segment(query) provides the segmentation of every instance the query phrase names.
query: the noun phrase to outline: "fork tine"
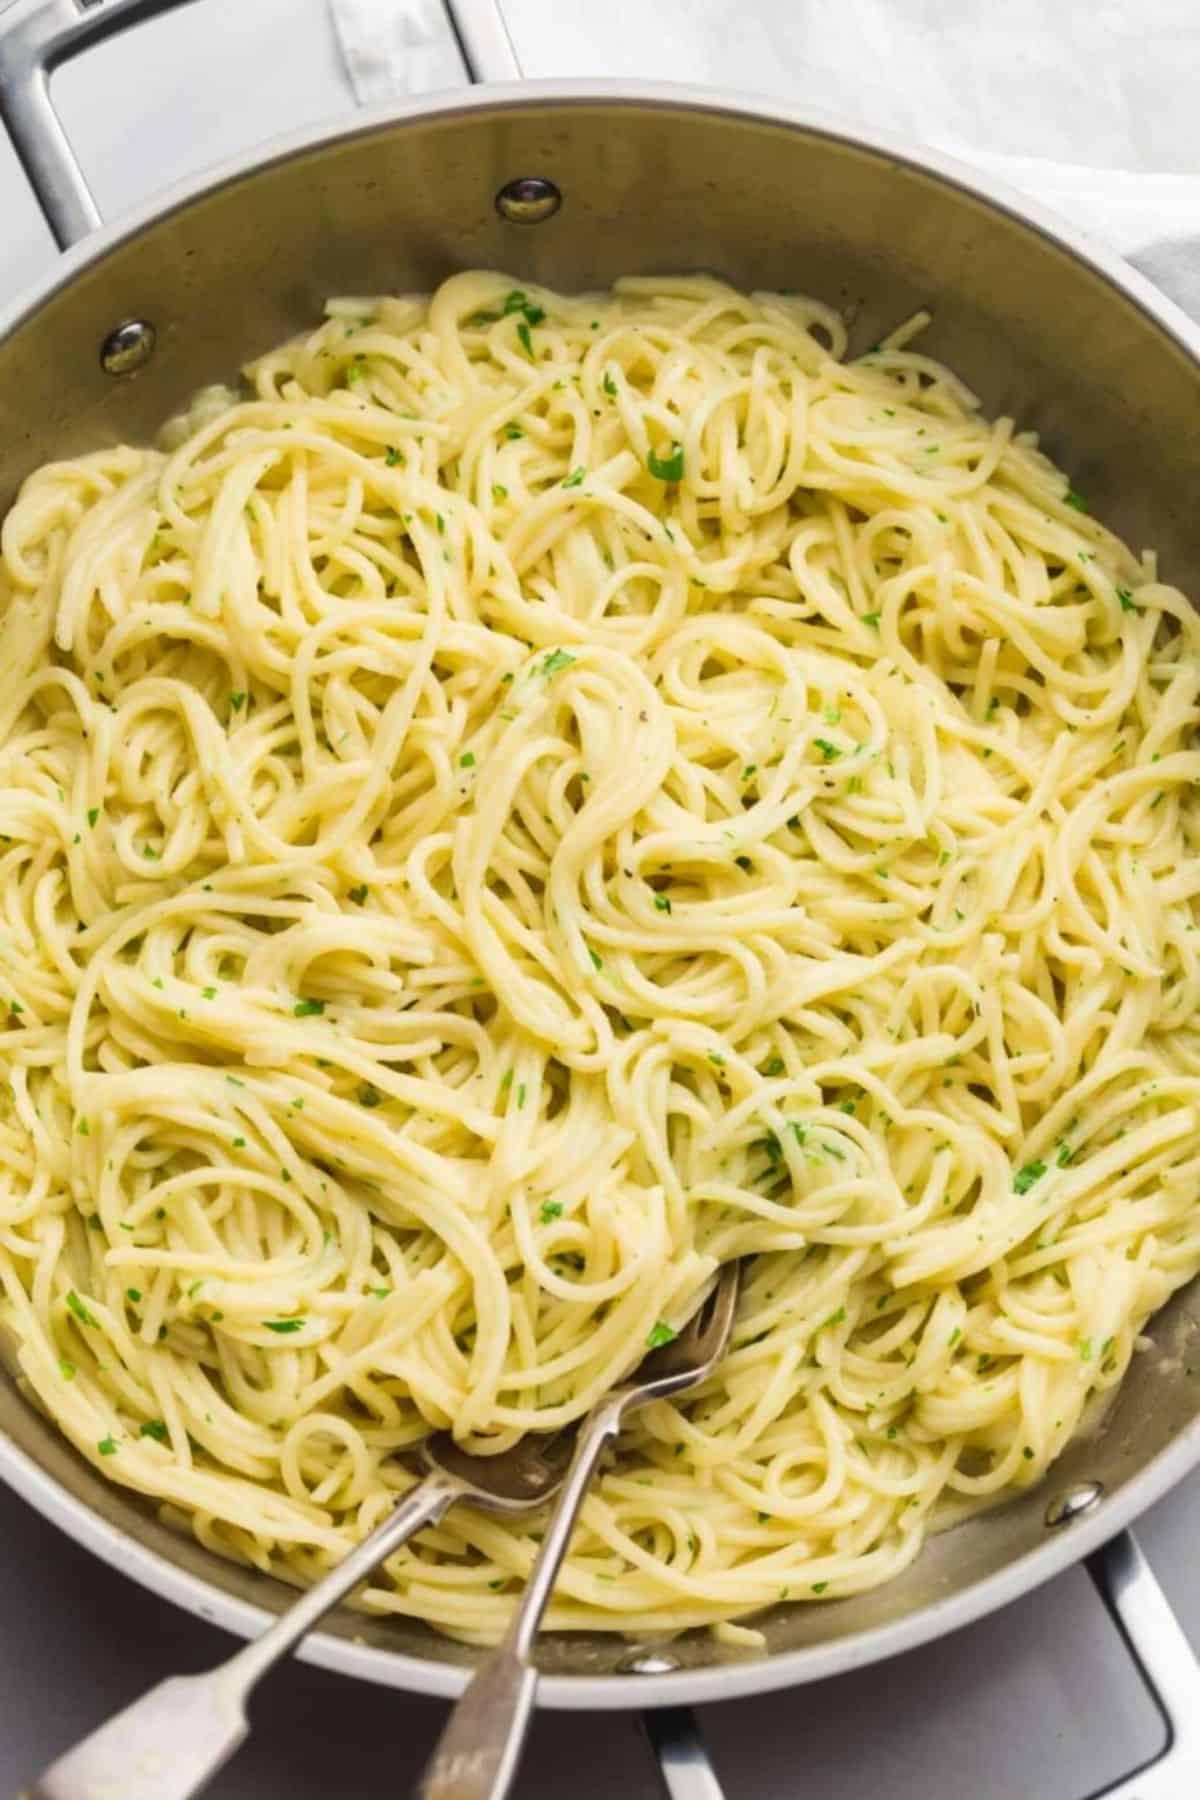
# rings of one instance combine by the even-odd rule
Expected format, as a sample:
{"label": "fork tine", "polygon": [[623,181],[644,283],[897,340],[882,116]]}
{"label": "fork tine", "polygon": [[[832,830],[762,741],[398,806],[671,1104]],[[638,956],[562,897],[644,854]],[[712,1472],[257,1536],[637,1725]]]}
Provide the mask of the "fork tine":
{"label": "fork tine", "polygon": [[740,1262],[723,1266],[712,1287],[681,1333],[679,1341],[690,1340],[698,1344],[714,1336],[721,1338],[725,1335],[737,1302],[740,1286]]}
{"label": "fork tine", "polygon": [[741,1262],[726,1266],[715,1290],[711,1314],[706,1326],[706,1336],[715,1335],[723,1344],[728,1335],[740,1296],[741,1272]]}
{"label": "fork tine", "polygon": [[625,1388],[634,1388],[669,1377],[675,1380],[694,1371],[697,1380],[707,1373],[724,1352],[732,1325],[740,1287],[740,1263],[731,1263],[723,1267],[714,1285],[675,1339],[645,1356],[627,1378]]}
{"label": "fork tine", "polygon": [[[426,1467],[440,1469],[467,1485],[475,1502],[500,1512],[519,1512],[554,1496],[561,1487],[580,1428],[574,1423],[546,1436],[530,1432],[509,1450],[495,1456],[475,1455],[460,1447],[449,1433],[439,1433],[423,1442],[419,1454]],[[738,1298],[741,1265],[724,1265],[705,1297],[674,1340],[644,1356],[623,1384],[624,1390],[667,1377],[676,1383],[686,1375],[701,1380],[724,1352]]]}

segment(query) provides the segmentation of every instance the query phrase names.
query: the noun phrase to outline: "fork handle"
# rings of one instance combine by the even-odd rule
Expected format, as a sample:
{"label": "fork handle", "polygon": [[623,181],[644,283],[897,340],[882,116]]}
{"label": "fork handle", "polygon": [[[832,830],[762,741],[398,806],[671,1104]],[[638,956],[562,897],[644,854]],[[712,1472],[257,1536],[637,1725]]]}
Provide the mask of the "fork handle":
{"label": "fork handle", "polygon": [[510,1788],[526,1736],[538,1679],[531,1657],[533,1643],[600,1455],[608,1441],[616,1436],[629,1394],[619,1389],[594,1411],[582,1430],[558,1499],[517,1611],[501,1644],[478,1670],[452,1712],[417,1788],[418,1800],[503,1800]]}
{"label": "fork handle", "polygon": [[259,1680],[338,1602],[390,1554],[423,1526],[437,1522],[465,1490],[452,1476],[434,1470],[395,1507],[385,1520],[316,1585],[304,1593],[263,1633],[212,1670],[194,1676],[176,1676],[161,1682],[58,1759],[28,1790],[28,1800],[96,1800],[97,1795],[119,1795],[122,1800],[187,1800],[200,1792],[234,1752],[247,1734],[246,1700]]}

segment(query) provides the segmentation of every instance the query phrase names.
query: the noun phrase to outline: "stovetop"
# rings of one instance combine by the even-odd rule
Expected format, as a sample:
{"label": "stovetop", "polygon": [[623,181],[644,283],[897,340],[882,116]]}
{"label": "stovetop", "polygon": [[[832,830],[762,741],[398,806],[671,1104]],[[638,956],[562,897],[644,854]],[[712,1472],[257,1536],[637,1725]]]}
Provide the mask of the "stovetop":
{"label": "stovetop", "polygon": [[[1160,1721],[1085,1574],[1075,1569],[1006,1610],[910,1655],[811,1688],[708,1708],[702,1723],[727,1800],[860,1800],[863,1794],[890,1800],[1082,1800],[1153,1754],[1163,1739]],[[103,210],[113,214],[175,180],[276,133],[348,112],[353,103],[322,0],[203,0],[94,52],[56,78],[56,98]],[[167,1672],[198,1670],[228,1652],[231,1640],[120,1578],[0,1489],[0,1795],[12,1795],[60,1751]],[[221,1800],[303,1800],[407,1793],[433,1741],[444,1707],[295,1664],[271,1677],[254,1708],[255,1735],[211,1790]],[[647,0],[508,0],[508,19],[529,74],[643,74],[775,88],[769,52],[789,0],[741,0],[734,68],[714,69],[688,36],[688,7],[710,13],[725,0],[659,0],[653,67],[631,28]],[[541,1715],[517,1789],[523,1797],[649,1800],[662,1790],[635,1719]],[[1200,1497],[1199,1471],[1143,1520],[1137,1533],[1195,1649],[1200,1650],[1200,1561],[1193,1552]],[[54,251],[10,148],[0,132],[0,306],[53,265]],[[406,0],[434,28],[433,79],[453,71],[457,58],[432,0]]]}

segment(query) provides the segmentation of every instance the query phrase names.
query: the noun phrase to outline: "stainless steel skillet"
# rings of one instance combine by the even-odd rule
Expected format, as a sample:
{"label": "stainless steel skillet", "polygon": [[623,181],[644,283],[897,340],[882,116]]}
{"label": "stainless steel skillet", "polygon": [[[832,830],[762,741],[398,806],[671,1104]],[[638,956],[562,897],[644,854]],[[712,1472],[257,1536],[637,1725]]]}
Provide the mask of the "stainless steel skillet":
{"label": "stainless steel skillet", "polygon": [[[845,307],[861,349],[917,304],[936,311],[929,343],[998,409],[1037,429],[1102,514],[1135,542],[1157,544],[1172,577],[1200,589],[1195,493],[1200,457],[1200,332],[1135,273],[1027,202],[939,158],[768,102],[646,83],[548,83],[436,97],[273,144],[102,230],[47,100],[46,71],[100,37],[164,9],[172,0],[18,0],[0,13],[0,107],[66,253],[59,267],[0,322],[0,507],[38,462],[115,437],[146,437],[191,392],[311,320],[328,293],[428,288],[456,268],[484,264],[566,288],[605,284],[622,273],[711,267],[745,286],[801,287]],[[833,1605],[783,1609],[766,1621],[770,1654],[750,1660],[689,1636],[665,1650],[595,1638],[547,1638],[542,1699],[566,1708],[679,1707],[820,1678],[930,1640],[1015,1597],[1109,1540],[1200,1459],[1200,1355],[1188,1349],[1200,1317],[1200,1290],[1189,1290],[1166,1311],[1099,1438],[1075,1445],[1044,1489],[933,1541],[914,1568],[887,1588]],[[275,1583],[214,1559],[85,1466],[10,1384],[0,1385],[0,1475],[82,1542],[157,1591],[235,1631],[258,1629],[280,1599]],[[346,1616],[307,1642],[308,1658],[367,1679],[444,1695],[461,1687],[468,1653],[416,1627]],[[1195,1758],[1196,1670],[1126,1538],[1093,1567],[1121,1605],[1173,1719],[1180,1751]],[[503,81],[518,74],[502,30],[481,0],[455,0],[464,44],[475,75]]]}

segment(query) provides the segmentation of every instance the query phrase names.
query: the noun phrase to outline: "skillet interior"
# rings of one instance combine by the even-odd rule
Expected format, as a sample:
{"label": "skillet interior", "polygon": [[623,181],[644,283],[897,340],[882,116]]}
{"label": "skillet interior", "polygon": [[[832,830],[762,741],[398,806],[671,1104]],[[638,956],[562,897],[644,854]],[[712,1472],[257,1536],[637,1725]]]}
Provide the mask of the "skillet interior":
{"label": "skillet interior", "polygon": [[[926,343],[981,393],[987,407],[1035,429],[1097,511],[1135,545],[1157,545],[1167,577],[1198,590],[1193,474],[1200,461],[1200,369],[1181,320],[1177,336],[1111,278],[1020,217],[891,152],[733,103],[660,90],[552,84],[504,100],[456,98],[308,140],[122,231],[71,255],[49,295],[19,312],[0,345],[0,510],[33,466],[119,438],[144,439],[200,385],[231,378],[239,363],[314,320],[327,294],[429,289],[458,267],[490,266],[567,290],[606,285],[619,274],[711,269],[744,286],[794,287],[836,303],[852,317],[857,350],[922,304],[936,311]],[[719,1697],[831,1673],[957,1624],[1071,1560],[1085,1544],[1081,1533],[1046,1544],[1046,1489],[933,1540],[915,1566],[887,1587],[831,1606],[782,1608],[766,1622],[772,1658],[750,1660],[698,1633],[671,1646],[679,1665],[709,1678],[612,1679],[631,1654],[621,1639],[546,1637],[541,1648],[549,1704],[602,1706]],[[9,1381],[0,1382],[0,1471],[57,1521],[130,1573],[237,1630],[286,1597],[279,1583],[220,1561],[158,1522],[140,1501],[106,1482],[69,1448]],[[1056,1468],[1054,1489],[1087,1477],[1105,1482],[1112,1531],[1200,1456],[1200,1341],[1188,1354],[1200,1316],[1200,1283],[1163,1313],[1099,1436],[1075,1444]],[[315,1659],[399,1685],[449,1693],[460,1685],[470,1654],[418,1625],[341,1613],[309,1648]],[[565,194],[561,213],[540,227],[511,227],[495,215],[492,194],[516,174],[550,174]],[[117,383],[100,371],[98,345],[115,323],[139,315],[155,321],[160,349],[142,377]]]}

